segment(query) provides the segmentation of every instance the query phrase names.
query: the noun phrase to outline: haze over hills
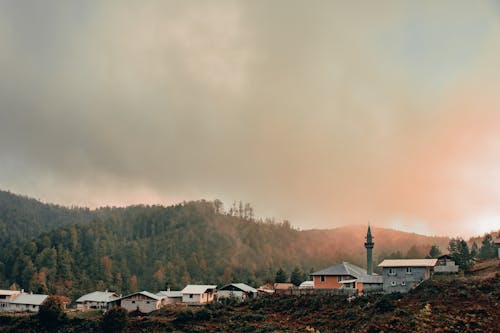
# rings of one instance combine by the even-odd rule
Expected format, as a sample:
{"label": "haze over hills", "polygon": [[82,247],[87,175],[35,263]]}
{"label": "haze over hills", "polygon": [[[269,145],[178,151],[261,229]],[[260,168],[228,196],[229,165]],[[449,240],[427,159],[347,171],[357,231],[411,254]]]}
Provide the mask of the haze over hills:
{"label": "haze over hills", "polygon": [[[248,216],[225,213],[215,202],[203,201],[189,202],[168,207],[158,206],[132,206],[124,208],[102,208],[95,210],[80,208],[68,208],[47,204],[7,192],[0,192],[0,225],[3,240],[12,240],[4,245],[0,256],[0,288],[6,288],[14,283],[20,288],[37,292],[47,292],[77,296],[84,292],[108,289],[124,293],[140,289],[157,290],[168,287],[180,288],[189,283],[214,283],[219,284],[235,281],[258,285],[272,279],[280,266],[289,272],[296,266],[306,273],[345,260],[365,267],[365,250],[363,246],[367,226],[354,226],[323,230],[296,230],[287,222],[279,223],[255,219]],[[375,238],[374,260],[376,265],[383,257],[424,257],[434,243],[444,250],[450,240],[446,237],[431,237],[387,229],[371,227]]]}

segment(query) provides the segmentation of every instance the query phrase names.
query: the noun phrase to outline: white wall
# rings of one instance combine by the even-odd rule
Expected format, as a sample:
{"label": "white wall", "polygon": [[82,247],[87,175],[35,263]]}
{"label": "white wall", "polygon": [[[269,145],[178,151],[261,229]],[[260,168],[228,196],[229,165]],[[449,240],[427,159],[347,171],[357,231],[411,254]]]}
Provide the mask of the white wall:
{"label": "white wall", "polygon": [[121,302],[121,307],[125,308],[128,312],[136,311],[138,308],[140,312],[147,313],[154,311],[160,308],[160,301],[157,301],[152,299],[148,300],[128,299],[122,299]]}

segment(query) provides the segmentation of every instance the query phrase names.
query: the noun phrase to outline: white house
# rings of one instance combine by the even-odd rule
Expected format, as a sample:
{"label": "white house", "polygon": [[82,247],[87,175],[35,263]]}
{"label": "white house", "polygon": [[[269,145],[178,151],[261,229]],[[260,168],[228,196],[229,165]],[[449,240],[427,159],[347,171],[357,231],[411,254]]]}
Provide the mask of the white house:
{"label": "white house", "polygon": [[40,305],[44,302],[48,295],[38,294],[19,294],[10,302],[8,307],[8,311],[13,312],[38,312]]}
{"label": "white house", "polygon": [[142,291],[131,294],[120,299],[121,303],[121,307],[125,308],[128,312],[137,311],[144,313],[149,313],[156,310],[160,309],[161,305],[162,297],[146,291]]}
{"label": "white house", "polygon": [[180,291],[172,291],[168,290],[166,291],[161,291],[156,294],[158,296],[162,297],[162,305],[176,304],[182,302],[182,292]]}
{"label": "white house", "polygon": [[9,305],[11,301],[15,299],[16,296],[22,293],[23,293],[23,291],[11,290],[0,290],[0,312],[4,312],[8,311]]}
{"label": "white house", "polygon": [[203,304],[211,302],[214,300],[215,294],[216,285],[188,285],[181,291],[182,295],[182,302],[189,304]]}
{"label": "white house", "polygon": [[256,297],[258,291],[254,288],[243,283],[233,283],[222,287],[222,288],[218,289],[217,294],[218,299],[225,298],[230,298],[232,297],[237,298],[242,301],[248,298],[252,298]]}
{"label": "white house", "polygon": [[117,303],[121,296],[114,292],[104,291],[106,292],[96,291],[82,296],[76,300],[77,309],[83,311],[91,309],[108,309]]}

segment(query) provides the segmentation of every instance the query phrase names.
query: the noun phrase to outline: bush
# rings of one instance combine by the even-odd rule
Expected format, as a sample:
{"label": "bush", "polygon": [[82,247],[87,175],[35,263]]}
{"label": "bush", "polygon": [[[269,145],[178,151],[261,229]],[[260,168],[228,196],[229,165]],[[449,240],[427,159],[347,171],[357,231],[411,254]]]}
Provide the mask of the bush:
{"label": "bush", "polygon": [[67,317],[64,311],[64,303],[62,297],[58,296],[49,296],[40,306],[38,316],[40,323],[44,326],[52,329],[56,327],[61,323],[66,321]]}
{"label": "bush", "polygon": [[121,307],[113,307],[113,308],[104,313],[102,320],[102,327],[105,332],[122,332],[127,325],[128,321],[128,314],[127,310]]}
{"label": "bush", "polygon": [[212,316],[212,312],[207,309],[203,308],[198,311],[194,313],[194,319],[200,321],[206,321],[210,320]]}

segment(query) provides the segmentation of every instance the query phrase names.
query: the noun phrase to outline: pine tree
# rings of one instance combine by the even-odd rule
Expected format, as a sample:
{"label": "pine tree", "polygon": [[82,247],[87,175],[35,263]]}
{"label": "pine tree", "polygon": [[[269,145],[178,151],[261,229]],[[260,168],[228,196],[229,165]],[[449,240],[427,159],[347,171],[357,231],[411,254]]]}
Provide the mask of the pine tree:
{"label": "pine tree", "polygon": [[276,274],[275,278],[275,282],[278,283],[283,283],[287,282],[288,278],[288,277],[285,271],[281,268],[280,267]]}
{"label": "pine tree", "polygon": [[296,267],[295,267],[291,274],[290,280],[295,286],[299,286],[304,280],[304,274],[300,268]]}

